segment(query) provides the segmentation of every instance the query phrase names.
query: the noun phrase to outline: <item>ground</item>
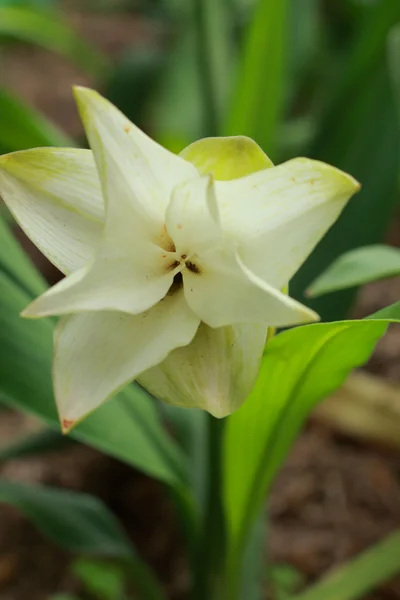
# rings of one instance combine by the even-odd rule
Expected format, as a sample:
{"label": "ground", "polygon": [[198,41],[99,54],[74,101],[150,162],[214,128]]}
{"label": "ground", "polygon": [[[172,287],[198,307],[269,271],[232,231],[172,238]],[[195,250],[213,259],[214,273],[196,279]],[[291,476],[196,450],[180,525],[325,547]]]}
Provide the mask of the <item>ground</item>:
{"label": "ground", "polygon": [[[271,561],[288,562],[304,573],[310,582],[334,566],[353,556],[400,525],[400,450],[347,438],[312,418],[293,448],[273,488],[269,509],[272,524],[266,543]],[[139,550],[157,571],[171,600],[183,600],[188,581],[181,543],[169,501],[162,486],[112,459],[79,444],[72,444],[47,455],[14,460],[0,466],[0,474],[21,481],[46,483],[97,494],[115,511]],[[28,522],[13,509],[0,506],[0,600],[47,600],[54,592],[79,591],[79,586],[67,569],[70,557],[42,538]],[[71,97],[70,88],[73,83],[91,84],[87,77],[61,59],[42,51],[20,48],[6,55],[2,81],[44,112],[70,134],[76,136],[81,135],[81,126]],[[129,43],[137,44],[159,33],[133,18],[73,15],[68,18],[113,57]],[[393,327],[379,346],[369,366],[371,371],[393,381],[400,381],[400,330]],[[360,293],[356,310],[361,317],[400,298],[400,281],[391,280],[368,286]],[[5,411],[0,417],[0,437],[3,444],[36,426],[30,418]],[[368,600],[400,600],[400,578],[379,588]],[[23,239],[24,245],[52,282],[58,276]],[[400,246],[399,221],[389,236],[391,242]]]}

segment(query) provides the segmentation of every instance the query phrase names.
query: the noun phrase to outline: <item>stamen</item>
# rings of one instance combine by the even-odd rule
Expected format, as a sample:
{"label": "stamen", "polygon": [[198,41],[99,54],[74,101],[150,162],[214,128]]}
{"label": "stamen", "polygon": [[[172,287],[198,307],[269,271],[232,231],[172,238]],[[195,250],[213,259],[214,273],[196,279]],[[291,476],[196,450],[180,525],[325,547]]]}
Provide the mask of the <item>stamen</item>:
{"label": "stamen", "polygon": [[194,273],[196,274],[200,274],[200,269],[197,267],[198,266],[190,261],[186,261],[185,264],[188,269],[189,270]]}

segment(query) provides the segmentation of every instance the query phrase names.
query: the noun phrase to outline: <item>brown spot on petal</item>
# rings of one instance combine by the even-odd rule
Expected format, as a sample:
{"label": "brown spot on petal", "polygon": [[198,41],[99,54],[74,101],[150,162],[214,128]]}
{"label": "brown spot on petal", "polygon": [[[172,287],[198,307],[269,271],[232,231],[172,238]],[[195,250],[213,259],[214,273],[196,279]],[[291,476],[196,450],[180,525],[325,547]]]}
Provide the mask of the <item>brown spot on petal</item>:
{"label": "brown spot on petal", "polygon": [[177,227],[178,229],[182,229],[182,225],[180,224],[178,224]]}
{"label": "brown spot on petal", "polygon": [[73,427],[75,423],[75,420],[63,419],[61,425],[62,433],[64,434],[68,434],[69,432]]}
{"label": "brown spot on petal", "polygon": [[127,125],[124,127],[124,131],[127,133],[129,133],[131,130],[131,125]]}

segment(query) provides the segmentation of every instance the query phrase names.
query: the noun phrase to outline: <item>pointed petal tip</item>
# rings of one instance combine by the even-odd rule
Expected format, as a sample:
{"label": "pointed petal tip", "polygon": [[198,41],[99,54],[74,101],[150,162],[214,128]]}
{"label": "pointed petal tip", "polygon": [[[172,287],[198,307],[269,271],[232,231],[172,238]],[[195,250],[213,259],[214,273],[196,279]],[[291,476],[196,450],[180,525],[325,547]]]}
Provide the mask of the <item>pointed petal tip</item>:
{"label": "pointed petal tip", "polygon": [[321,320],[321,319],[320,315],[313,310],[305,306],[303,306],[303,310],[301,311],[300,315],[302,319],[301,323],[308,323],[317,322]]}
{"label": "pointed petal tip", "polygon": [[70,433],[70,432],[74,427],[77,423],[77,421],[75,420],[67,419],[63,418],[65,419],[61,419],[61,430],[63,435],[66,435]]}
{"label": "pointed petal tip", "polygon": [[97,94],[97,93],[94,89],[84,86],[78,85],[74,85],[72,86],[73,94],[76,96],[83,96],[89,94]]}
{"label": "pointed petal tip", "polygon": [[304,165],[313,166],[315,170],[319,171],[327,179],[329,179],[331,184],[336,184],[340,191],[351,196],[358,192],[362,186],[353,176],[338,168],[321,161],[316,160],[304,157],[300,157],[292,160],[294,161],[304,163]]}
{"label": "pointed petal tip", "polygon": [[38,315],[32,314],[30,310],[30,306],[32,305],[30,305],[24,309],[20,312],[20,317],[24,318],[25,319],[33,319],[38,318]]}
{"label": "pointed petal tip", "polygon": [[33,301],[19,313],[22,318],[29,319],[35,319],[43,317],[44,315],[39,312],[37,312],[35,308],[37,299]]}

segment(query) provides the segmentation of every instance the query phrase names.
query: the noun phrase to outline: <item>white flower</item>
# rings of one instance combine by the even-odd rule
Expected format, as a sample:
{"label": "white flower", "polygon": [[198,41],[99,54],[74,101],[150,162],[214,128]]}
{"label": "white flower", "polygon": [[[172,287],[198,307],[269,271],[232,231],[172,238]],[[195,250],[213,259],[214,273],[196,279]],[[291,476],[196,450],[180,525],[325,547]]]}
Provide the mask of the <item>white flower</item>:
{"label": "white flower", "polygon": [[[345,173],[317,161],[299,158],[269,169],[270,162],[255,144],[245,138],[206,140],[195,143],[183,153],[186,159],[163,149],[125,118],[117,109],[94,91],[77,87],[75,94],[92,151],[69,149],[34,149],[0,157],[0,193],[26,234],[67,277],[33,302],[24,312],[24,316],[64,315],[55,332],[54,391],[65,431],[134,378],[169,401],[188,406],[200,406],[221,417],[238,407],[248,394],[256,376],[268,326],[283,326],[315,320],[318,315],[280,291],[288,282],[359,186],[355,180]],[[227,165],[236,165],[237,175],[249,171],[245,158],[253,154],[253,174],[228,181],[214,180],[216,160],[223,172],[225,152]]]}

